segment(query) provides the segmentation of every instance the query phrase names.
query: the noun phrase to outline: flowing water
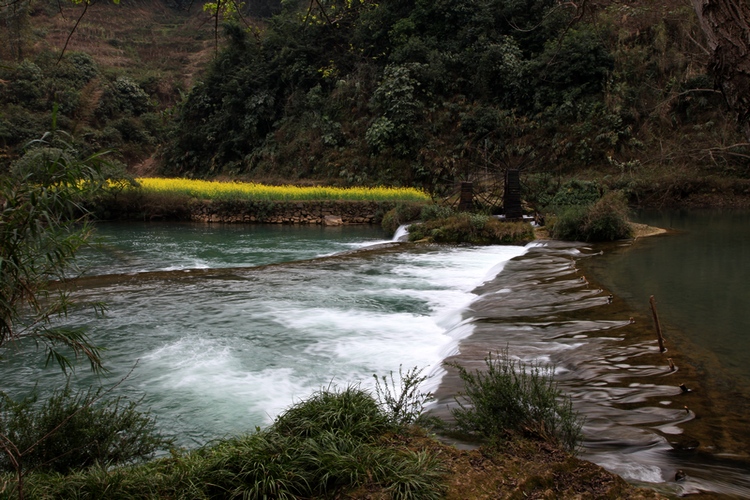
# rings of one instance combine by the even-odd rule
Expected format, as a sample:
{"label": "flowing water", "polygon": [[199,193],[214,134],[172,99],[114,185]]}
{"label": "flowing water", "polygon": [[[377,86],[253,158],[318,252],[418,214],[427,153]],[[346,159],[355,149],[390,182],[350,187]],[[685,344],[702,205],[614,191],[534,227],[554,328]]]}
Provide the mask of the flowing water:
{"label": "flowing water", "polygon": [[[405,253],[372,228],[338,227],[231,226],[132,224],[100,226],[101,247],[85,257],[89,270],[78,283],[77,300],[82,303],[106,302],[108,309],[104,318],[94,319],[88,308],[70,315],[68,323],[87,326],[94,341],[106,347],[106,367],[112,371],[105,383],[113,384],[133,371],[118,390],[145,395],[145,402],[159,418],[163,430],[188,446],[269,423],[280,411],[328,384],[374,383],[372,375],[417,366],[436,376],[441,372],[440,361],[457,349],[458,340],[469,332],[460,327],[462,309],[473,299],[472,289],[499,272],[507,261],[527,251],[522,247],[448,248],[432,247]],[[60,384],[59,370],[41,370],[32,348],[4,360],[2,388],[19,394],[29,390],[38,382],[42,388]],[[84,385],[97,382],[83,369],[77,372],[77,383]],[[380,243],[377,251],[355,251]]]}
{"label": "flowing water", "polygon": [[[667,354],[659,354],[648,313],[639,306],[641,282],[622,283],[617,266],[658,247],[652,240],[598,247],[550,242],[518,246],[469,247],[413,246],[387,242],[375,229],[363,227],[222,226],[154,223],[100,226],[101,244],[82,259],[88,269],[75,294],[82,303],[105,301],[109,308],[104,318],[95,319],[87,308],[74,313],[67,321],[87,327],[94,340],[107,347],[106,362],[111,374],[99,382],[83,368],[76,371],[76,384],[102,383],[109,386],[126,377],[116,392],[143,398],[158,418],[160,428],[188,447],[267,424],[283,409],[323,387],[357,382],[371,388],[373,375],[418,366],[431,376],[424,390],[434,390],[439,399],[432,411],[444,415],[460,385],[454,370],[441,364],[445,360],[479,368],[488,352],[506,349],[518,359],[554,364],[561,388],[572,396],[576,408],[586,418],[582,456],[629,479],[677,494],[705,491],[750,498],[750,468],[747,464],[748,427],[744,416],[748,398],[729,384],[712,360],[725,356],[686,334],[673,332]],[[41,390],[62,384],[58,369],[43,369],[31,348],[2,359],[3,390],[22,395],[38,384]],[[666,291],[657,290],[665,325],[673,325]],[[685,480],[674,481],[678,468],[688,473]],[[665,355],[673,358],[677,369],[670,372]],[[683,394],[680,383],[692,390]]]}

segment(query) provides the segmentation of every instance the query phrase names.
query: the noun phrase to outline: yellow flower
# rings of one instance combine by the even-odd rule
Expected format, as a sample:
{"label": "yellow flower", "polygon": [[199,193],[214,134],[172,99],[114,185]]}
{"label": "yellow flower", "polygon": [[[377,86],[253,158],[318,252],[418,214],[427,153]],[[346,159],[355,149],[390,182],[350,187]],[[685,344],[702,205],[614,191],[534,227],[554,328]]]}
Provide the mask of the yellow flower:
{"label": "yellow flower", "polygon": [[183,194],[197,199],[218,200],[233,200],[302,201],[325,200],[368,201],[427,201],[430,197],[423,191],[413,188],[374,187],[375,188],[361,187],[343,188],[322,186],[316,187],[305,187],[289,185],[281,186],[271,186],[255,183],[210,181],[175,178],[141,178],[137,179],[144,192]]}

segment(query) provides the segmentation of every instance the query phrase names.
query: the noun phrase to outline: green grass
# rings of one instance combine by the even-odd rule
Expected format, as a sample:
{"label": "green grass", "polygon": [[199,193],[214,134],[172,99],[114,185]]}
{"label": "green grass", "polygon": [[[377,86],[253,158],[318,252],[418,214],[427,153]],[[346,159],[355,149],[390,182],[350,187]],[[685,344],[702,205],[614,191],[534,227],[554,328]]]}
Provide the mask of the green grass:
{"label": "green grass", "polygon": [[[399,444],[410,429],[394,423],[370,392],[351,386],[342,390],[332,389],[322,390],[284,412],[269,428],[246,435],[221,441],[193,451],[174,451],[172,456],[133,466],[106,468],[98,465],[70,475],[31,473],[26,480],[24,491],[27,498],[44,499],[61,498],[72,499],[95,498],[122,499],[151,498],[272,498],[277,499],[328,498],[360,489],[385,491],[394,499],[436,499],[441,497],[443,469],[440,459],[430,452],[408,450]],[[4,494],[11,498],[18,498],[16,489],[9,485]],[[12,485],[12,476],[1,476],[0,481]]]}
{"label": "green grass", "polygon": [[[73,500],[94,498],[121,499],[248,499],[347,498],[439,499],[444,496],[448,487],[451,454],[439,446],[428,444],[423,430],[409,424],[418,418],[427,395],[418,393],[417,387],[423,379],[418,369],[400,373],[400,383],[388,377],[378,378],[379,388],[375,394],[355,386],[322,389],[286,410],[266,429],[212,443],[195,450],[173,450],[169,456],[136,465],[110,466],[99,464],[65,474],[28,471],[24,479],[24,498],[47,500],[64,498]],[[562,397],[552,380],[550,370],[537,366],[528,367],[510,360],[506,351],[497,357],[488,357],[486,371],[469,372],[458,366],[465,389],[454,415],[462,429],[492,442],[524,432],[574,448],[580,435],[580,424],[567,399]],[[0,475],[0,498],[18,499],[18,484],[13,474]]]}

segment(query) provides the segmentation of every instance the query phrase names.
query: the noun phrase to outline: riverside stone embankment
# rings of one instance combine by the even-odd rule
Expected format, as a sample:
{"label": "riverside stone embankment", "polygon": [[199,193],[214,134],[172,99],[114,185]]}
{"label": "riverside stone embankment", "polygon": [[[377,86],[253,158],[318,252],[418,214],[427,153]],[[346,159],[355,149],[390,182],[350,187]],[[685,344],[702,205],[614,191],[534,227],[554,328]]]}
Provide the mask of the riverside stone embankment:
{"label": "riverside stone embankment", "polygon": [[103,204],[94,210],[100,218],[110,220],[153,220],[188,221],[212,223],[257,223],[280,224],[321,224],[325,225],[348,224],[380,224],[384,214],[396,206],[399,202],[351,201],[232,201],[200,200],[187,198],[169,199],[142,196],[137,198],[123,197]]}
{"label": "riverside stone embankment", "polygon": [[217,223],[261,223],[284,224],[367,224],[378,223],[382,220],[383,214],[395,206],[395,203],[381,202],[316,201],[301,201],[299,202],[258,202],[236,203],[208,202],[195,202],[191,204],[190,219],[194,221]]}

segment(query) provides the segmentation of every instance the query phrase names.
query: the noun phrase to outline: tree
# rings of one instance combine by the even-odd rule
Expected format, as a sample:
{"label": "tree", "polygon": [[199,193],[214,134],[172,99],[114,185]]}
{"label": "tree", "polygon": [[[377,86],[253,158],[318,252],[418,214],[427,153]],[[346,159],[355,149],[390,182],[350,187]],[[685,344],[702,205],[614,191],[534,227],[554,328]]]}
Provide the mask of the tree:
{"label": "tree", "polygon": [[24,40],[30,30],[29,13],[31,6],[29,0],[17,0],[7,4],[0,3],[0,44],[3,48],[0,51],[0,56],[6,57],[13,60],[19,61],[23,60],[24,54]]}
{"label": "tree", "polygon": [[745,0],[691,0],[699,20],[700,25],[706,36],[711,54],[711,69],[714,74],[717,85],[721,90],[730,108],[738,113],[738,121],[746,137],[750,140],[750,4]]}
{"label": "tree", "polygon": [[79,161],[70,148],[52,147],[51,134],[34,144],[14,166],[11,172],[0,177],[0,349],[27,339],[45,347],[48,361],[55,360],[64,371],[73,366],[60,347],[71,349],[76,357],[87,358],[94,370],[103,369],[99,349],[93,346],[83,331],[55,325],[52,319],[66,314],[70,305],[69,292],[52,281],[65,282],[70,276],[76,253],[90,236],[91,228],[83,202],[88,197],[103,190],[107,181],[102,174],[104,159],[101,153]]}

